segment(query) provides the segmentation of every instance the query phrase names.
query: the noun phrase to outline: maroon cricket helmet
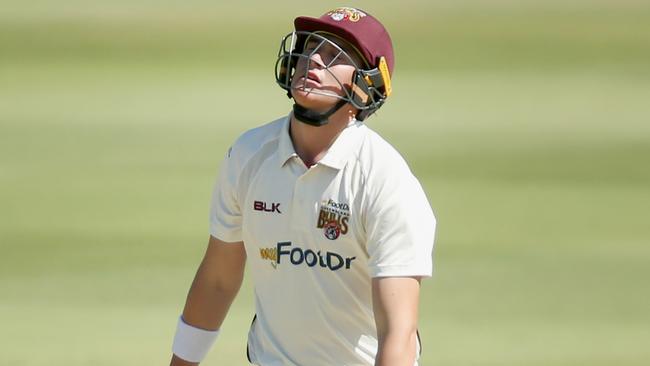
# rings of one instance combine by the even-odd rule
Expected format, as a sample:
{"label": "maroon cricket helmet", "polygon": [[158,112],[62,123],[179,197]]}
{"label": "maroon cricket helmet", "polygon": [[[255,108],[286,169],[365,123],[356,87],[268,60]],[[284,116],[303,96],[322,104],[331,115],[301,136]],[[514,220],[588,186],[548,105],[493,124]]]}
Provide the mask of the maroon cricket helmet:
{"label": "maroon cricket helmet", "polygon": [[300,31],[314,32],[321,31],[328,32],[340,37],[354,46],[365,59],[371,67],[375,68],[379,66],[380,57],[384,57],[391,76],[394,68],[394,56],[392,42],[388,32],[378,20],[369,14],[356,8],[346,7],[341,7],[330,11],[318,18],[308,17],[304,16],[298,17],[294,20],[295,30]]}

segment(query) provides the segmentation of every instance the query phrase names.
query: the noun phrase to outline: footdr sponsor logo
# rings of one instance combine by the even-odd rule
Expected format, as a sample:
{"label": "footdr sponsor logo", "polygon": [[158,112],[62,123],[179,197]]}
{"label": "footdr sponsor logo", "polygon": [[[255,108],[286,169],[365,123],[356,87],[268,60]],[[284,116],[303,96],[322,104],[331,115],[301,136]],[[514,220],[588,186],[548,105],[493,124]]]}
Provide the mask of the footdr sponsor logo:
{"label": "footdr sponsor logo", "polygon": [[275,248],[264,248],[260,249],[260,255],[262,259],[271,260],[274,268],[283,263],[289,263],[296,266],[304,266],[328,269],[331,271],[336,271],[342,269],[350,269],[352,264],[356,257],[345,257],[337,253],[329,251],[322,252],[321,250],[316,251],[309,249],[305,250],[297,246],[293,246],[291,242],[278,242]]}

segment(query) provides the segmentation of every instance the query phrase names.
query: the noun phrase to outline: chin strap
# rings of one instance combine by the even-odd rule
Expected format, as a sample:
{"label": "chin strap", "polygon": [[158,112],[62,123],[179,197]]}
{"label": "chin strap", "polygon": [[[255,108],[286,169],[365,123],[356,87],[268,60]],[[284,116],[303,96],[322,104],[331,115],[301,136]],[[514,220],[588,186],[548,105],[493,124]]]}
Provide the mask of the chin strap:
{"label": "chin strap", "polygon": [[342,99],[334,106],[329,110],[324,113],[317,113],[313,111],[303,107],[296,103],[294,103],[293,110],[293,115],[301,122],[314,126],[322,126],[328,123],[328,118],[346,104],[349,102],[346,100]]}

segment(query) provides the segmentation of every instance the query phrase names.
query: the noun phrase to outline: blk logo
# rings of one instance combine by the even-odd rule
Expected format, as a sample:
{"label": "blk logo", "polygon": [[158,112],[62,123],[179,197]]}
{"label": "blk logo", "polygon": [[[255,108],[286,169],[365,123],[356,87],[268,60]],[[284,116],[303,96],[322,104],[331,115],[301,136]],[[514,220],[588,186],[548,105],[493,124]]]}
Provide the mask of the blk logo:
{"label": "blk logo", "polygon": [[280,203],[271,203],[270,206],[265,202],[259,201],[254,201],[254,210],[256,211],[271,212],[276,212],[280,214],[282,214],[282,213],[279,208],[280,207]]}

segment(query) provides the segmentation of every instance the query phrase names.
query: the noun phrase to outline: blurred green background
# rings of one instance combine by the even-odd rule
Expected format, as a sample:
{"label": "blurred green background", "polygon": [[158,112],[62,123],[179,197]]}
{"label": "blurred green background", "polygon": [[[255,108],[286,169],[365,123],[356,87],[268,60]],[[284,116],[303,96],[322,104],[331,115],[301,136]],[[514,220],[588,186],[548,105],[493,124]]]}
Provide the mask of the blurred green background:
{"label": "blurred green background", "polygon": [[[423,1],[348,1],[379,17],[391,32],[397,55],[393,97],[369,123],[401,151],[424,186],[439,220],[435,257],[435,276],[423,284],[420,325],[423,344],[422,365],[591,365],[650,365],[650,224],[650,4],[646,1]],[[231,142],[245,130],[288,113],[291,103],[274,83],[272,70],[281,36],[290,31],[295,15],[318,15],[342,3],[242,1],[238,2],[161,0],[67,1],[0,1],[0,365],[167,365],[176,319],[208,239],[207,215],[211,190],[221,158]],[[245,365],[245,337],[253,312],[251,289],[247,281],[205,365]]]}

